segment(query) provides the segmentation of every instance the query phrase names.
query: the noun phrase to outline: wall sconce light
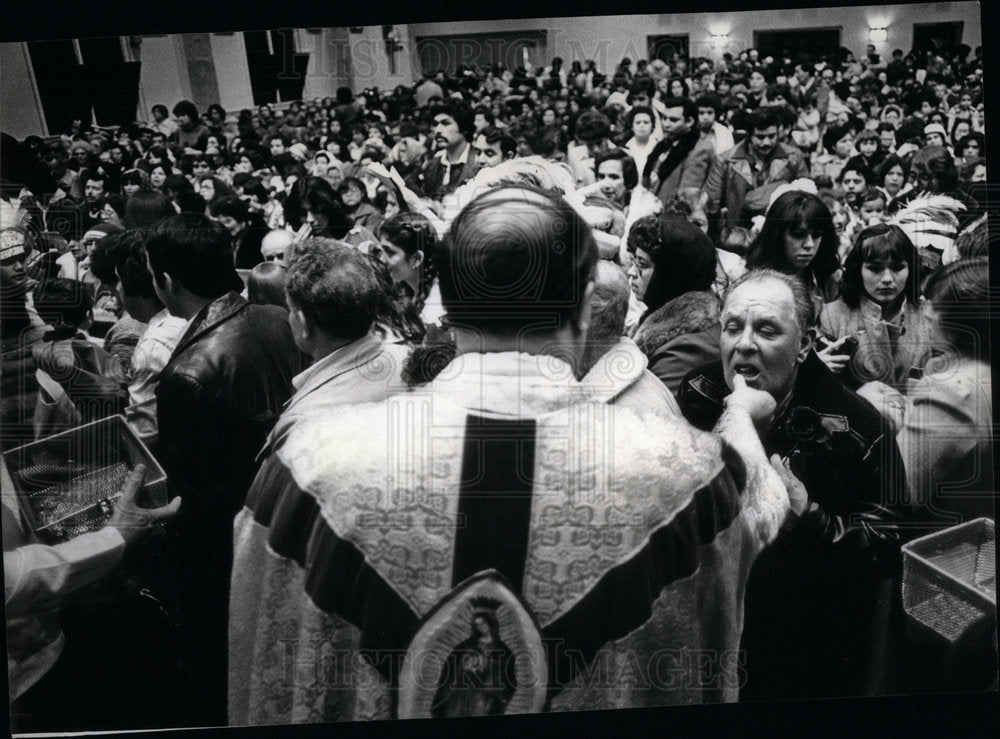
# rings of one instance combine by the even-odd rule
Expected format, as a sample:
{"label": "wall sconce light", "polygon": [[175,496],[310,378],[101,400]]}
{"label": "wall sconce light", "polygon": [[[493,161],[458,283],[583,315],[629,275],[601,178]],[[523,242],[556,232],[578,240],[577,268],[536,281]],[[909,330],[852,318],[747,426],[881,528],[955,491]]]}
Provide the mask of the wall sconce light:
{"label": "wall sconce light", "polygon": [[872,43],[882,43],[886,41],[888,36],[887,28],[873,28],[875,27],[869,29],[869,41]]}
{"label": "wall sconce light", "polygon": [[725,47],[728,43],[729,37],[728,33],[721,33],[717,34],[712,34],[711,38],[716,49],[716,50],[720,50]]}

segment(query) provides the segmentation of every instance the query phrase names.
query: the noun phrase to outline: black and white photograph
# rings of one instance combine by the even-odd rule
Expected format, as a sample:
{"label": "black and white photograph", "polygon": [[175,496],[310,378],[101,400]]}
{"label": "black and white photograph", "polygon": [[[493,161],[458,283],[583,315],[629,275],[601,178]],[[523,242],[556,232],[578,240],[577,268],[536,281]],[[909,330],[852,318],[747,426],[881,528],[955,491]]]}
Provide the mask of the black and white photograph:
{"label": "black and white photograph", "polygon": [[991,336],[1000,294],[990,283],[990,215],[997,216],[988,42],[996,30],[980,2],[729,5],[612,5],[537,18],[547,7],[307,9],[175,14],[134,12],[77,26],[65,18],[0,32],[0,467],[9,722],[12,736],[250,727],[336,731],[375,721],[387,731],[544,733],[537,714],[576,713],[576,736],[628,719],[619,736],[702,721],[701,706],[755,736],[782,710],[806,711],[796,733],[879,719],[907,734],[932,726],[997,725],[996,494]]}

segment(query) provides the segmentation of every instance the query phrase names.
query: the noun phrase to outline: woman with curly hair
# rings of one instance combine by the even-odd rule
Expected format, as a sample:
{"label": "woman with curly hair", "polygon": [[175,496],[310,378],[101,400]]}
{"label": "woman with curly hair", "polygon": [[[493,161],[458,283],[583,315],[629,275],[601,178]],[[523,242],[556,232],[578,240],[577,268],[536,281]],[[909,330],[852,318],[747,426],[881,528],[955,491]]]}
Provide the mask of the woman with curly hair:
{"label": "woman with curly hair", "polygon": [[380,246],[371,251],[388,267],[394,284],[403,291],[414,312],[431,333],[435,328],[440,329],[444,312],[437,280],[437,270],[434,259],[438,240],[437,233],[431,221],[421,214],[405,212],[398,214],[383,223],[380,234]]}

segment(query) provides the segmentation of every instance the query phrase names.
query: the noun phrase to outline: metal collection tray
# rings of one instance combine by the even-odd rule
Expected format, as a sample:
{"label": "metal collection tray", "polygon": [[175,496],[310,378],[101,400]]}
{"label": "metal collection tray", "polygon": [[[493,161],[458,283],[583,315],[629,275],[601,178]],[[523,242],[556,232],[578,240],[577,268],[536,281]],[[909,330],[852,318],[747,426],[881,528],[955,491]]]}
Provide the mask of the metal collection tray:
{"label": "metal collection tray", "polygon": [[163,469],[127,423],[123,416],[116,415],[86,424],[11,450],[3,454],[27,526],[45,543],[58,543],[103,526],[112,513],[127,475],[139,463],[146,465],[147,471],[137,504],[144,507],[157,507],[167,503],[166,476]]}
{"label": "metal collection tray", "polygon": [[903,606],[911,628],[928,638],[953,644],[971,629],[995,622],[996,616],[995,522],[987,518],[981,518],[921,537],[903,546],[903,575],[902,586]]}

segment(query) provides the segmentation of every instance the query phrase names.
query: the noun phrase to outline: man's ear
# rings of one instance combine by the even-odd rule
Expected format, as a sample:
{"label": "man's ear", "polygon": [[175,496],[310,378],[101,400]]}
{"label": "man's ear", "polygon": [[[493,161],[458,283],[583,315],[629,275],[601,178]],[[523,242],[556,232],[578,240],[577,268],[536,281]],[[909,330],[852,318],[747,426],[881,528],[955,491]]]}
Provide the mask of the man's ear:
{"label": "man's ear", "polygon": [[800,364],[804,362],[809,353],[813,349],[816,338],[816,329],[812,327],[803,333],[800,343],[800,347],[797,355],[796,362]]}
{"label": "man's ear", "polygon": [[587,285],[583,294],[579,310],[574,322],[574,330],[579,335],[581,344],[585,341],[590,326],[592,311],[592,299],[595,288],[595,283],[591,280]]}
{"label": "man's ear", "polygon": [[423,250],[417,250],[410,258],[412,261],[413,267],[415,268],[422,265],[424,260],[424,254]]}

